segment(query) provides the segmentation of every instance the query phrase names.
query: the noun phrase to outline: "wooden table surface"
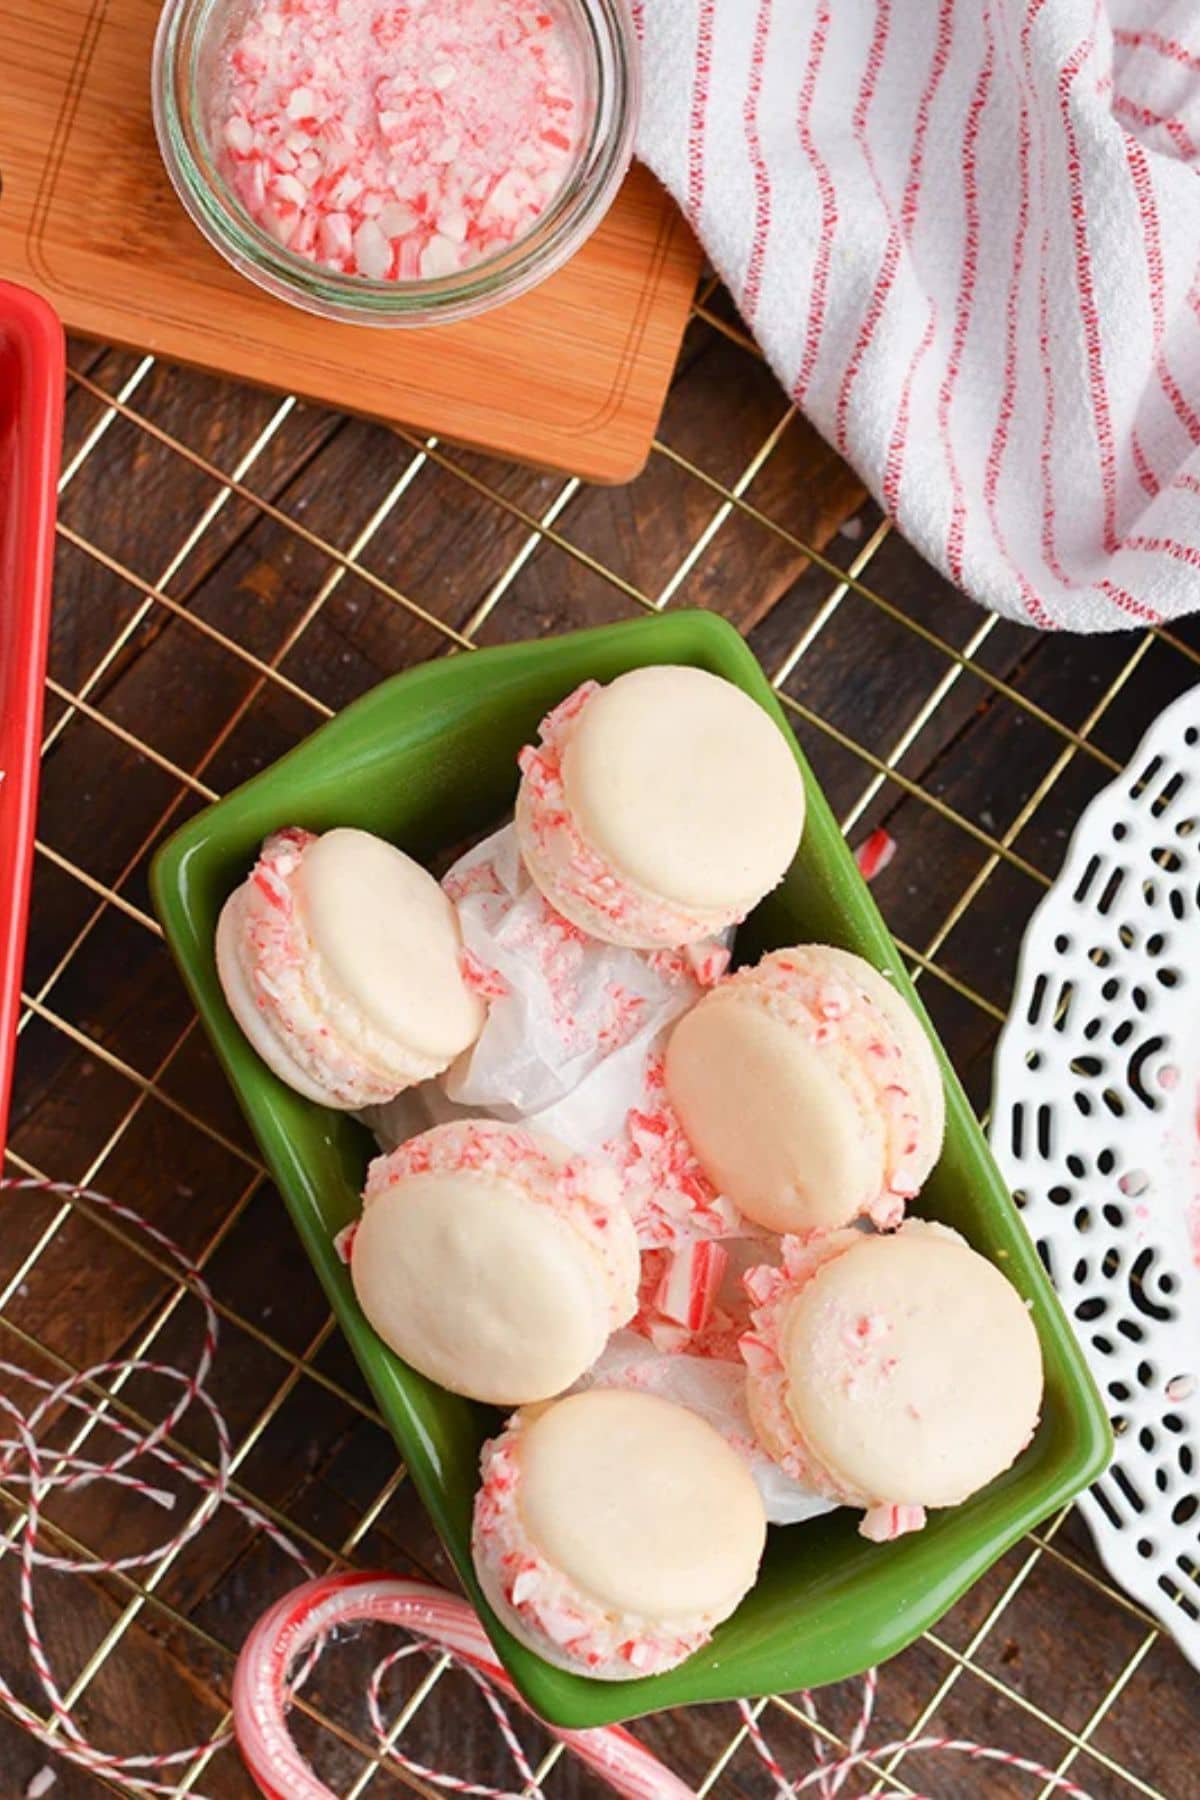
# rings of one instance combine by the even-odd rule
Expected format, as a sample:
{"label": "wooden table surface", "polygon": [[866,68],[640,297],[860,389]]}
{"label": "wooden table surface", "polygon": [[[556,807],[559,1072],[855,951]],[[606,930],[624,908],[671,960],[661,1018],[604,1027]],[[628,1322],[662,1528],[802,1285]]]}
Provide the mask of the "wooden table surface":
{"label": "wooden table surface", "polygon": [[[449,1572],[346,1353],[148,915],[148,855],[174,823],[274,759],[324,717],[402,666],[453,650],[692,604],[722,611],[750,636],[853,843],[884,823],[898,847],[875,890],[976,1105],[986,1107],[991,1057],[1026,919],[1059,865],[1072,824],[1168,699],[1200,678],[1200,628],[1089,639],[1045,637],[996,621],[955,594],[884,524],[851,474],[793,412],[716,292],[697,305],[650,466],[624,489],[591,488],[85,343],[73,343],[39,839],[10,1168],[91,1183],[136,1205],[204,1263],[223,1313],[214,1390],[233,1431],[239,1488],[302,1533],[317,1563],[375,1563],[448,1581]],[[939,1626],[882,1672],[876,1742],[916,1730],[972,1736],[1050,1764],[1097,1797],[1200,1795],[1200,1679],[1141,1611],[1109,1589],[1082,1523],[1070,1514],[1010,1554]],[[44,1631],[63,1680],[79,1686],[78,1717],[98,1742],[131,1752],[196,1742],[223,1720],[235,1648],[258,1613],[292,1578],[278,1551],[226,1512],[167,1568],[132,1578],[39,1576]],[[48,1374],[122,1355],[148,1340],[163,1361],[195,1359],[199,1317],[159,1267],[76,1208],[52,1234],[50,1201],[8,1195],[0,1247],[0,1356]],[[339,1793],[363,1776],[361,1676],[381,1642],[368,1634],[327,1653],[296,1731]],[[411,1754],[504,1787],[516,1786],[495,1730],[471,1684],[451,1673],[438,1680],[403,1739]],[[54,1534],[112,1557],[159,1541],[163,1515],[135,1500],[84,1491],[49,1508]],[[739,1728],[731,1706],[646,1720],[637,1730],[695,1786],[709,1777]],[[1039,1785],[1007,1770],[912,1754],[887,1788],[936,1796],[1030,1795]],[[17,1621],[15,1556],[0,1560],[0,1672],[22,1699],[41,1705]],[[0,1711],[0,1800],[19,1795],[50,1759]],[[714,1777],[713,1793],[769,1797],[772,1781],[742,1741]],[[809,1767],[808,1739],[794,1712],[775,1705],[763,1719],[790,1770]],[[231,1800],[252,1788],[228,1750],[196,1777],[194,1791]],[[55,1762],[54,1800],[130,1790]],[[606,1791],[563,1760],[545,1782],[548,1797]],[[847,1730],[857,1699],[851,1687],[821,1697],[833,1728]],[[209,1458],[211,1435],[195,1420],[179,1432],[182,1455]],[[169,1403],[147,1378],[122,1397],[151,1415]],[[366,1788],[380,1796],[414,1784],[381,1770]],[[416,1683],[404,1664],[388,1703]],[[0,1482],[7,1521],[20,1497]]]}

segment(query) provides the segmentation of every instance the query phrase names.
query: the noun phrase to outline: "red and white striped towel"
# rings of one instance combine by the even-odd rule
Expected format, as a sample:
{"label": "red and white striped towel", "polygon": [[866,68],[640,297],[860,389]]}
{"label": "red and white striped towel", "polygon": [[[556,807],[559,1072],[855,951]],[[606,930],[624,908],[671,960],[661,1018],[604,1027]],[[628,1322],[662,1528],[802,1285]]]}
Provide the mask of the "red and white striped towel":
{"label": "red and white striped towel", "polygon": [[856,469],[921,552],[983,604],[1033,625],[1104,631],[1173,617],[1200,606],[1200,2],[1156,6],[1145,0],[639,0],[646,89],[639,153],[679,199],[789,394]]}

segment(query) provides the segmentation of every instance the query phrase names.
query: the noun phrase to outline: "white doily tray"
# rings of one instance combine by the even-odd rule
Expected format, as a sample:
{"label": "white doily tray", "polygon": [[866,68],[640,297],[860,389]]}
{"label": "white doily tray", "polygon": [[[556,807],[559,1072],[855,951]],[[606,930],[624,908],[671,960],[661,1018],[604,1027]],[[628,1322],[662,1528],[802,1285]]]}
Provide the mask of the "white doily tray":
{"label": "white doily tray", "polygon": [[1173,703],[1149,732],[1123,774],[1095,799],[1081,818],[1061,873],[1026,932],[1011,1014],[997,1051],[991,1143],[1084,1348],[1116,1432],[1116,1455],[1108,1471],[1079,1502],[1113,1578],[1157,1616],[1200,1668],[1200,1037],[1200,687]]}

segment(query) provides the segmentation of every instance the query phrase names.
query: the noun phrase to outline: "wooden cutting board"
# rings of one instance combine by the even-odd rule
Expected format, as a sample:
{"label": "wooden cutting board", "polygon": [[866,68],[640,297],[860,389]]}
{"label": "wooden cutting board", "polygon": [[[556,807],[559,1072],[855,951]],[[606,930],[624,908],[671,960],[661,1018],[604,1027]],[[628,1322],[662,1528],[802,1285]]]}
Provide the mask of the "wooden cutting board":
{"label": "wooden cutting board", "polygon": [[226,266],[186,218],[161,167],[151,122],[148,82],[158,0],[0,0],[0,274],[32,286],[53,301],[68,328],[377,417],[604,481],[628,480],[646,460],[682,335],[699,264],[698,248],[673,204],[645,169],[634,169],[605,223],[570,264],[533,293],[476,321],[422,330],[375,330],[324,322],[263,295]]}

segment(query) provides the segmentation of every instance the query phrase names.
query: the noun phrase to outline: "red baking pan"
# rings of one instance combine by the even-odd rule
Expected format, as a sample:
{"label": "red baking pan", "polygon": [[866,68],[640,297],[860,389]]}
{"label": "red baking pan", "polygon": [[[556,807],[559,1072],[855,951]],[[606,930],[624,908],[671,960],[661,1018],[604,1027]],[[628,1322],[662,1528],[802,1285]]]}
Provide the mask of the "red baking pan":
{"label": "red baking pan", "polygon": [[53,310],[41,298],[0,280],[0,777],[0,1153],[5,1141],[24,944],[36,806],[44,672],[48,631],[57,480],[60,452],[65,355],[62,328]]}

